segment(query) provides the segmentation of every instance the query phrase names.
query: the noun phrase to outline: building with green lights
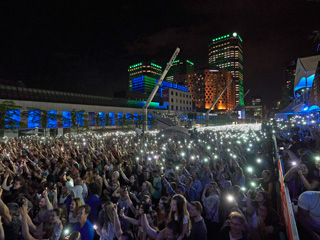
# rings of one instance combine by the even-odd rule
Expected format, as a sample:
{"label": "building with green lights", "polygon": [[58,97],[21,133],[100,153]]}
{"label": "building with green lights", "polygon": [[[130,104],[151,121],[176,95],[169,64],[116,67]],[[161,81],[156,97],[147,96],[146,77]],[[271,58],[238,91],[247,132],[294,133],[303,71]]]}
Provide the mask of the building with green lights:
{"label": "building with green lights", "polygon": [[220,69],[224,69],[230,71],[232,75],[235,86],[235,94],[236,104],[238,104],[241,99],[240,105],[244,105],[244,102],[242,98],[244,94],[243,83],[243,55],[242,40],[239,34],[238,35],[235,31],[232,35],[228,34],[220,37],[214,38],[209,46],[209,64],[219,67]]}
{"label": "building with green lights", "polygon": [[194,63],[188,60],[175,60],[172,65],[166,76],[166,81],[172,83],[174,83],[174,75],[177,74],[187,74],[193,72],[194,72]]}
{"label": "building with green lights", "polygon": [[147,93],[151,93],[155,85],[155,80],[160,78],[162,73],[162,67],[158,65],[151,61],[147,62],[142,62],[129,66],[128,73],[129,71],[129,90],[132,91],[136,91],[138,90],[132,88],[132,81],[135,79],[145,79],[145,81],[143,85],[143,89],[139,89],[139,92]]}

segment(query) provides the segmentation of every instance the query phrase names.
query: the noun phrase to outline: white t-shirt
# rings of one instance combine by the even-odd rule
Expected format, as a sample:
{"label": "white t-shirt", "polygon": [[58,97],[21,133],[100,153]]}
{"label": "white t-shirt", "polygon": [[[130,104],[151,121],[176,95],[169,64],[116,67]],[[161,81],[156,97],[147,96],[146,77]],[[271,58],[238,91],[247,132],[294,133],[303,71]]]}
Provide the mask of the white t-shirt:
{"label": "white t-shirt", "polygon": [[[184,215],[183,222],[183,224],[187,224],[188,222],[188,220],[187,215]],[[176,221],[178,221],[178,217],[177,214],[175,214],[174,219]]]}
{"label": "white t-shirt", "polygon": [[298,202],[298,206],[303,209],[309,211],[309,214],[313,221],[317,226],[320,226],[320,191],[305,191],[307,192],[303,192],[299,197]]}

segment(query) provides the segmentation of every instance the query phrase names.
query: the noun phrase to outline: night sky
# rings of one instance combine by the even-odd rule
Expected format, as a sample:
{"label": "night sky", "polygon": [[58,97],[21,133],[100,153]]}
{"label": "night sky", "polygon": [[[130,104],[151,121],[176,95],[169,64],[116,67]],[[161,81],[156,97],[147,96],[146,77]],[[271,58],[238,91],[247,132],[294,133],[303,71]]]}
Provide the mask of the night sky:
{"label": "night sky", "polygon": [[55,0],[12,1],[2,0],[0,4],[0,79],[17,80],[23,81],[28,87],[32,87],[91,94],[111,96],[113,92],[128,89],[128,66],[144,60],[154,60],[163,67],[168,61],[177,46],[182,49],[177,59],[186,58],[194,62],[197,70],[208,65],[208,46],[213,38],[237,31],[243,40],[244,54],[244,83],[245,91],[251,88],[251,95],[260,94],[264,102],[269,106],[281,97],[281,88],[285,82],[285,66],[288,61],[316,54],[317,43],[311,38],[313,30],[320,30],[320,1],[270,0],[243,0],[229,1],[205,0],[149,1],[145,0],[131,1],[83,1]]}

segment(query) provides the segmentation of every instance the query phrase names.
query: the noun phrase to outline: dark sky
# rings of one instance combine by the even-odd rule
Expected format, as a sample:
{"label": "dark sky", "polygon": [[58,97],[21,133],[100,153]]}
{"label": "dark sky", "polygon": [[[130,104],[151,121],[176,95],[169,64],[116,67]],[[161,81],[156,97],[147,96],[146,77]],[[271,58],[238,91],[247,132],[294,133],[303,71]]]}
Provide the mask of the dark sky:
{"label": "dark sky", "polygon": [[10,1],[2,0],[0,6],[0,79],[20,80],[30,87],[34,87],[92,94],[113,96],[111,92],[125,90],[128,86],[128,66],[143,60],[154,60],[162,66],[169,60],[176,47],[182,48],[178,58],[186,58],[194,62],[197,69],[208,65],[208,46],[212,38],[237,31],[243,40],[244,50],[244,90],[251,89],[251,95],[260,94],[265,102],[269,105],[279,98],[285,81],[285,63],[300,57],[316,55],[316,42],[309,38],[314,30],[320,30],[320,1],[294,0],[238,0],[234,1],[224,0],[185,0],[157,1],[143,0],[133,1],[125,0],[107,1],[31,0]]}

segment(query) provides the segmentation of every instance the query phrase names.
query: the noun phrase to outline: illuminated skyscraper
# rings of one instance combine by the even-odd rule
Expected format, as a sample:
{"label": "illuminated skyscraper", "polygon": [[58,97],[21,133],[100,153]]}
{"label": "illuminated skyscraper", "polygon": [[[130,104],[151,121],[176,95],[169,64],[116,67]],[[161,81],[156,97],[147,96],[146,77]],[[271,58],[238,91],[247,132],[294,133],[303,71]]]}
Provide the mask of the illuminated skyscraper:
{"label": "illuminated skyscraper", "polygon": [[173,63],[166,76],[166,81],[169,82],[173,83],[174,81],[174,75],[177,74],[187,74],[193,72],[194,72],[194,63],[188,60],[175,60]]}
{"label": "illuminated skyscraper", "polygon": [[[219,67],[221,69],[225,69],[231,72],[235,85],[235,89],[236,103],[239,103],[239,101],[243,96],[244,92],[243,87],[243,55],[242,40],[240,36],[235,32],[231,35],[228,34],[217,38],[214,38],[209,46],[209,64]],[[240,103],[240,105],[244,105],[243,99]]]}
{"label": "illuminated skyscraper", "polygon": [[[129,71],[129,89],[130,91],[134,91],[146,93],[151,93],[155,85],[155,80],[160,78],[162,73],[162,67],[152,62],[141,62],[136,64],[129,66],[128,73]],[[141,82],[141,84],[135,84],[136,88],[137,89],[133,89],[133,85],[132,82],[135,81],[136,83]]]}
{"label": "illuminated skyscraper", "polygon": [[[142,62],[129,66],[129,90],[135,92],[143,93],[149,95],[153,90],[156,84],[160,78],[162,73],[162,67],[152,62],[146,63],[148,62]],[[170,82],[163,81],[157,92],[156,97],[160,97],[162,94],[162,90],[169,88],[177,89],[178,90],[188,92],[188,88],[183,86],[178,85]]]}

